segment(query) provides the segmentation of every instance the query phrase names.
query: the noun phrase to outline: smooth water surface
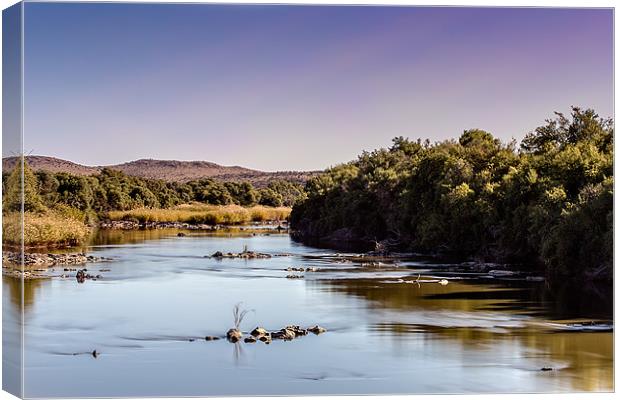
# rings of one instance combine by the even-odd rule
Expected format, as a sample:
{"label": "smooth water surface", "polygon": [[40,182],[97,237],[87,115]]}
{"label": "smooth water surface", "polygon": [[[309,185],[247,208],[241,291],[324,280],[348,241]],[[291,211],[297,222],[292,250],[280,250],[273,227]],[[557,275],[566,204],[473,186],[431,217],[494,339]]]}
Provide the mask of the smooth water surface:
{"label": "smooth water surface", "polygon": [[[25,397],[166,396],[514,392],[613,391],[612,329],[581,329],[567,323],[578,321],[608,321],[611,317],[611,290],[598,288],[576,293],[573,288],[549,288],[545,282],[481,277],[475,274],[447,272],[454,266],[424,258],[372,266],[348,261],[330,251],[308,247],[292,241],[287,234],[253,235],[246,231],[212,234],[190,232],[178,238],[175,231],[102,231],[88,253],[111,258],[115,261],[86,265],[90,273],[101,274],[104,278],[79,284],[72,273],[56,266],[54,278],[25,282]],[[319,324],[329,331],[284,342],[246,344],[204,340],[205,335],[223,336],[233,325],[232,308],[239,302],[250,311],[240,326],[246,332],[259,325],[274,331],[290,324],[308,326]],[[253,251],[292,255],[253,260],[204,258],[218,250],[240,252],[246,247]],[[4,277],[4,296],[13,307],[5,312],[5,318],[19,318],[19,281]],[[317,267],[315,272],[288,272],[286,267]],[[449,285],[423,282],[438,277],[449,279]],[[305,275],[305,279],[286,279],[289,274]]]}

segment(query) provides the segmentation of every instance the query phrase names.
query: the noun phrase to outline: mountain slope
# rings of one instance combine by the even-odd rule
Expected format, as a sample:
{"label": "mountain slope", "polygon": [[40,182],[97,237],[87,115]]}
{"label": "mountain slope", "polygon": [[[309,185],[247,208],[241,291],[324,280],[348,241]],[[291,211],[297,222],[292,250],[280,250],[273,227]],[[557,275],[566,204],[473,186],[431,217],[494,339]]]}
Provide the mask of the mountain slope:
{"label": "mountain slope", "polygon": [[[303,183],[319,172],[313,171],[293,171],[267,172],[250,169],[238,166],[225,166],[205,161],[187,161],[165,160],[143,159],[115,165],[101,166],[86,166],[53,157],[41,156],[26,156],[27,161],[31,168],[36,171],[43,170],[53,172],[64,172],[79,175],[89,175],[96,174],[104,168],[108,168],[121,171],[127,175],[153,179],[160,179],[168,181],[183,182],[204,178],[212,178],[223,181],[247,181],[259,187],[265,186],[271,181],[281,179],[299,183]],[[2,167],[5,172],[11,170],[15,165],[18,157],[8,157],[3,159]]]}

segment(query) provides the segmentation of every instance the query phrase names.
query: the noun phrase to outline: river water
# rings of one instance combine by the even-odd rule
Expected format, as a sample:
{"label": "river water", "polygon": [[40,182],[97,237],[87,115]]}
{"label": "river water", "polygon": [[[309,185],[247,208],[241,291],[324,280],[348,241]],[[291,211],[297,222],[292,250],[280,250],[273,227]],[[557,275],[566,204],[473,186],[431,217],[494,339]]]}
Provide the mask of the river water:
{"label": "river water", "polygon": [[[103,279],[81,283],[57,266],[52,279],[27,281],[24,292],[25,397],[188,396],[231,395],[364,394],[613,391],[612,288],[550,287],[546,282],[454,272],[454,263],[422,257],[377,265],[362,264],[327,250],[303,246],[282,234],[233,230],[214,234],[191,232],[180,238],[175,230],[101,231],[87,252],[115,260],[87,265],[89,272],[102,275]],[[249,311],[240,327],[247,332],[259,325],[274,331],[291,324],[304,326],[321,325],[329,331],[320,335],[311,334],[289,342],[231,344],[225,340],[204,341],[206,335],[223,336],[233,325],[232,308],[239,303]],[[19,321],[19,281],[5,277],[3,283],[5,325]],[[281,256],[264,259],[217,259],[203,257],[218,251],[242,252],[243,248]],[[315,272],[288,272],[287,267],[316,267]],[[289,274],[303,275],[304,279],[288,279]],[[437,284],[436,279],[448,279],[448,285]]]}

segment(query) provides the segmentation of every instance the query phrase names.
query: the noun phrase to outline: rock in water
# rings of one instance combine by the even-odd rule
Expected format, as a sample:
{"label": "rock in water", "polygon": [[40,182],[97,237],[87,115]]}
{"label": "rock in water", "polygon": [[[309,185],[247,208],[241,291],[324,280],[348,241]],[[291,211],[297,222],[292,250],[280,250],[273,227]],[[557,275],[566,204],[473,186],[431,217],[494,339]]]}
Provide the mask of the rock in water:
{"label": "rock in water", "polygon": [[284,328],[279,331],[271,333],[271,337],[274,339],[279,339],[289,341],[295,339],[296,335],[294,331]]}
{"label": "rock in water", "polygon": [[296,337],[303,336],[307,335],[308,331],[307,330],[295,325],[290,325],[285,328],[287,330],[293,331]]}
{"label": "rock in water", "polygon": [[251,333],[252,336],[256,337],[268,335],[269,333],[267,330],[261,327],[256,327]]}
{"label": "rock in water", "polygon": [[226,334],[227,339],[231,342],[235,343],[242,339],[242,335],[241,331],[235,328],[230,328]]}
{"label": "rock in water", "polygon": [[326,329],[320,326],[316,325],[307,329],[308,331],[318,335],[327,331]]}
{"label": "rock in water", "polygon": [[211,341],[218,340],[221,338],[214,336],[205,336],[205,340],[207,341]]}
{"label": "rock in water", "polygon": [[245,343],[255,343],[256,341],[256,339],[254,337],[250,336],[251,337],[246,337],[244,340]]}

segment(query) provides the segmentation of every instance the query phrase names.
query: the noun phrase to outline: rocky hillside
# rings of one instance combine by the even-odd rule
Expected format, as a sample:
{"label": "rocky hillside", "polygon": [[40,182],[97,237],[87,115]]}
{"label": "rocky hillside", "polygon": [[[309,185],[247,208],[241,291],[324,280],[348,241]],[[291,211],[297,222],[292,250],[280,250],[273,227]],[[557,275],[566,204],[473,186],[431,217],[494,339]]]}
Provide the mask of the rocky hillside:
{"label": "rocky hillside", "polygon": [[[52,172],[65,172],[77,175],[89,175],[98,173],[102,168],[109,168],[121,171],[128,175],[146,178],[183,182],[208,177],[223,181],[248,181],[258,187],[264,186],[274,180],[282,179],[299,183],[303,183],[318,172],[314,171],[291,171],[269,172],[254,170],[238,166],[224,166],[204,161],[187,161],[165,160],[143,159],[121,164],[104,166],[86,166],[53,157],[41,156],[27,156],[28,163],[35,171],[44,170]],[[10,171],[17,161],[17,157],[8,157],[3,159],[2,167],[4,171]]]}

